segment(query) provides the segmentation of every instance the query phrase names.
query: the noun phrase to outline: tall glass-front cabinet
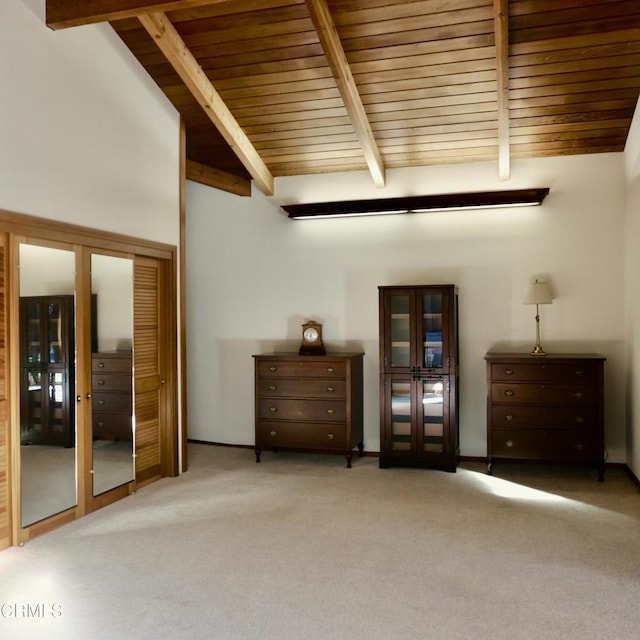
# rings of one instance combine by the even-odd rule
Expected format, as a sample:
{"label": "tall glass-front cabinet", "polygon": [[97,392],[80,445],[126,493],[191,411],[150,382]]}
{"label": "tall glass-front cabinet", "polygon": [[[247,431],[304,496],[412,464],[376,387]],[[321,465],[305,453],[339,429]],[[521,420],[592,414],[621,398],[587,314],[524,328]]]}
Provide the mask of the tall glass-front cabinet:
{"label": "tall glass-front cabinet", "polygon": [[459,456],[459,445],[457,411],[458,367],[457,296],[455,285],[379,287],[380,349],[380,398],[381,404],[380,467],[399,466],[414,466],[456,471]]}
{"label": "tall glass-front cabinet", "polygon": [[74,299],[72,295],[20,297],[21,341],[21,444],[59,445],[73,448],[75,441],[74,406],[72,400],[74,388],[74,348],[73,331]]}

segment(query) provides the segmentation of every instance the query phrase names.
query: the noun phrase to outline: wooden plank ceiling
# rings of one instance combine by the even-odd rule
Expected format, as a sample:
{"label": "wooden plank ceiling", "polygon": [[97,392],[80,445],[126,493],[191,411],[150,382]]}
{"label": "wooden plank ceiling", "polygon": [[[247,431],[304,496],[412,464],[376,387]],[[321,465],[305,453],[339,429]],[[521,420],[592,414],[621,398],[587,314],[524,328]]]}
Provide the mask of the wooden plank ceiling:
{"label": "wooden plank ceiling", "polygon": [[266,194],[273,193],[273,177],[366,169],[377,186],[384,186],[386,169],[483,160],[496,161],[496,172],[504,179],[509,178],[510,159],[622,151],[640,91],[640,2],[634,0],[162,0],[47,0],[47,25],[57,29],[107,20],[184,118],[189,177],[238,194],[250,194],[250,179]]}

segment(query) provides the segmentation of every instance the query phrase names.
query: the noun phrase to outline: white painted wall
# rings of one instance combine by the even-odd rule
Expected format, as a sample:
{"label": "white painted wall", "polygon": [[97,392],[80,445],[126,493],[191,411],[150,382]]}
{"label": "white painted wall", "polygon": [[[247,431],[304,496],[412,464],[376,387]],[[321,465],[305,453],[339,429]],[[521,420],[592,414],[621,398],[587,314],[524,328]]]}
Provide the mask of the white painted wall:
{"label": "white painted wall", "polygon": [[625,149],[626,207],[627,220],[626,235],[626,266],[625,270],[627,339],[628,365],[625,378],[625,388],[628,394],[627,405],[627,463],[637,477],[640,477],[640,296],[640,290],[638,286],[640,282],[640,102],[638,103]]}
{"label": "white painted wall", "polygon": [[0,209],[32,215],[175,245],[179,245],[180,163],[178,114],[109,25],[86,26],[53,32],[45,26],[45,0],[0,0]]}
{"label": "white painted wall", "polygon": [[1,0],[0,12],[0,208],[177,245],[179,236],[179,118],[174,109],[129,52],[108,24],[53,31],[45,26],[45,0]]}
{"label": "white painted wall", "polygon": [[[241,198],[189,182],[187,191],[188,331],[190,438],[250,446],[254,441],[253,374],[252,354],[299,347],[300,325],[310,317],[324,323],[323,334],[329,349],[363,349],[365,355],[365,450],[379,451],[378,344],[378,285],[448,283],[458,284],[460,315],[460,422],[462,455],[486,456],[485,352],[500,349],[530,350],[535,342],[535,308],[521,304],[525,288],[532,277],[548,273],[557,296],[552,305],[540,307],[543,345],[547,351],[600,353],[606,356],[606,440],[610,461],[625,461],[625,324],[623,315],[624,237],[624,177],[622,153],[513,162],[511,181],[500,183],[494,163],[456,165],[389,171],[387,189],[378,191],[365,172],[276,179],[276,198],[267,198],[255,190],[252,198]],[[543,207],[290,222],[278,205],[282,203],[546,186],[552,189]]]}

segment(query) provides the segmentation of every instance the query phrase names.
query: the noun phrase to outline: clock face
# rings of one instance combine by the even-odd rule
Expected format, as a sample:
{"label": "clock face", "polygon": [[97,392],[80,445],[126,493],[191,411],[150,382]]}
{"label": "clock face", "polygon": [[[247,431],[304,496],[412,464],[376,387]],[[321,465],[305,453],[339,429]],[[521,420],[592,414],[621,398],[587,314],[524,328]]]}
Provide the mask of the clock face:
{"label": "clock face", "polygon": [[304,330],[303,335],[306,342],[312,343],[317,341],[319,337],[319,333],[317,329],[311,327]]}

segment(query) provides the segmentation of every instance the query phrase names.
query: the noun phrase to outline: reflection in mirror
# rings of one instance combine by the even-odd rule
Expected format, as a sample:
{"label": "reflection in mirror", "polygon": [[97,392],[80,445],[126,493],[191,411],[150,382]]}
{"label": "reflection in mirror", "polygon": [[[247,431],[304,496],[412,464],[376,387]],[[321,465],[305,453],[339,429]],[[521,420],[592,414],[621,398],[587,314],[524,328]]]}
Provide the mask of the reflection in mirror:
{"label": "reflection in mirror", "polygon": [[74,314],[75,254],[71,251],[21,244],[19,248],[20,395],[20,466],[21,526],[25,527],[76,505],[76,434],[74,405],[75,385]]}
{"label": "reflection in mirror", "polygon": [[93,496],[134,480],[133,382],[132,367],[133,321],[133,260],[125,258],[96,254],[92,254],[91,262],[92,318],[92,425],[93,447]]}

